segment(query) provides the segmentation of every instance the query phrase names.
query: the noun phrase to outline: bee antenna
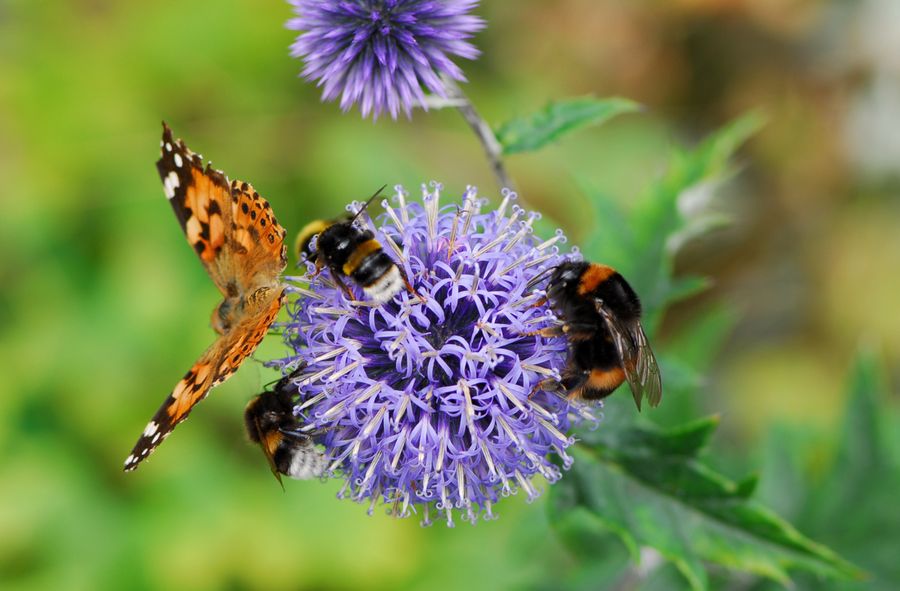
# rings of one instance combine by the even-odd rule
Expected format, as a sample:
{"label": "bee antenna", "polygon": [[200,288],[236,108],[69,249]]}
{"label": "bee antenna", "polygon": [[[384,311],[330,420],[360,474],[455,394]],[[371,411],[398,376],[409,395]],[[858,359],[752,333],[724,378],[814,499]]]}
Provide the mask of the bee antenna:
{"label": "bee antenna", "polygon": [[284,377],[295,378],[298,376],[306,369],[308,365],[306,361],[300,360],[297,366],[288,374]]}
{"label": "bee antenna", "polygon": [[264,384],[263,388],[264,390],[268,390],[270,386],[274,385],[273,384],[279,383],[285,378],[278,378],[280,379],[275,379],[270,381],[265,384]]}
{"label": "bee antenna", "polygon": [[548,267],[548,268],[539,273],[534,277],[526,284],[525,291],[529,292],[533,289],[550,273],[556,268],[554,267]]}
{"label": "bee antenna", "polygon": [[374,193],[363,205],[350,220],[350,223],[354,222],[368,207],[374,199],[376,199],[387,186],[386,183]]}
{"label": "bee antenna", "polygon": [[337,426],[330,426],[326,427],[319,427],[321,428],[307,430],[297,429],[296,430],[279,428],[279,432],[287,436],[302,440],[308,440],[326,433],[337,428]]}

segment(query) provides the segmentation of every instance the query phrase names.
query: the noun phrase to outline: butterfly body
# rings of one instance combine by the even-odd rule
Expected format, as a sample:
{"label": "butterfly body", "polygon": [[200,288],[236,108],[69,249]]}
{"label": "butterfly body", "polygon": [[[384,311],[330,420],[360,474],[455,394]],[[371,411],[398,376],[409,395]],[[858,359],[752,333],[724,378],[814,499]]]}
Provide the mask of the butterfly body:
{"label": "butterfly body", "polygon": [[278,279],[286,264],[285,231],[277,222],[269,204],[246,182],[229,180],[224,174],[208,165],[204,168],[201,157],[173,138],[171,131],[164,123],[161,156],[157,164],[165,195],[171,205],[188,241],[224,298],[212,313],[211,324],[219,336],[182,378],[148,424],[125,462],[125,471],[134,470],[214,387],[229,378],[260,343],[279,312],[284,295],[284,287]]}

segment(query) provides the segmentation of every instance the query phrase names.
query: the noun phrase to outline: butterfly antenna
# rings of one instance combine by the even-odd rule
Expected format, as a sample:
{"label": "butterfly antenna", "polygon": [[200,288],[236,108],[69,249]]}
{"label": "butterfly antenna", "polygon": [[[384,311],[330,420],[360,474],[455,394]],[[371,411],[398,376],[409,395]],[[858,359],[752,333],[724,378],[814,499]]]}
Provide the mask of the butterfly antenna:
{"label": "butterfly antenna", "polygon": [[350,220],[351,224],[353,222],[366,210],[373,200],[377,198],[387,186],[386,183],[374,193],[363,205]]}

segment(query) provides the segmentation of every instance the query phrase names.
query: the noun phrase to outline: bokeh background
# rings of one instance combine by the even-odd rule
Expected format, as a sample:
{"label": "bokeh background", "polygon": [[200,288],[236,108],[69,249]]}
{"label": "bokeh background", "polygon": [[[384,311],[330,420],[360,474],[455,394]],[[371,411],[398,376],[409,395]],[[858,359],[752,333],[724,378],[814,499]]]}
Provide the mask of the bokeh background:
{"label": "bokeh background", "polygon": [[[455,111],[416,112],[412,121],[366,120],[320,101],[316,88],[296,78],[301,64],[287,57],[289,5],[255,0],[165,0],[151,3],[104,0],[0,0],[0,439],[0,589],[372,589],[551,588],[573,564],[548,527],[544,510],[517,497],[502,502],[497,522],[425,529],[335,497],[337,483],[289,483],[283,494],[257,451],[244,441],[241,413],[246,400],[273,377],[273,371],[251,362],[211,397],[138,473],[123,475],[121,463],[151,413],[213,335],[207,321],[218,295],[187,246],[161,191],[155,167],[161,119],[232,177],[248,179],[269,199],[289,234],[314,217],[329,217],[379,185],[440,180],[456,195],[469,183],[494,196],[498,190],[473,136]],[[556,147],[507,162],[525,200],[580,241],[590,234],[573,170],[625,202],[659,172],[672,146],[691,143],[749,108],[762,108],[769,122],[740,154],[741,172],[724,188],[738,223],[681,252],[679,270],[711,275],[714,289],[670,311],[660,340],[715,310],[733,319],[697,408],[722,414],[718,461],[727,473],[763,472],[765,501],[887,582],[900,527],[896,503],[871,507],[873,530],[852,521],[825,524],[803,515],[804,500],[785,493],[774,466],[788,451],[777,442],[791,441],[791,476],[812,489],[831,457],[845,406],[845,376],[860,342],[866,342],[884,362],[893,385],[900,376],[900,4],[893,0],[520,0],[484,3],[477,11],[489,25],[475,40],[485,55],[464,67],[471,80],[465,88],[485,117],[494,123],[535,110],[553,98],[586,94],[627,96],[647,106],[645,111],[570,137]],[[272,336],[255,355],[260,361],[280,355],[281,343]],[[882,412],[894,417],[898,402],[895,386]],[[848,541],[848,534],[873,543],[870,550]],[[589,579],[583,588],[615,588]],[[847,506],[867,505],[865,494]]]}

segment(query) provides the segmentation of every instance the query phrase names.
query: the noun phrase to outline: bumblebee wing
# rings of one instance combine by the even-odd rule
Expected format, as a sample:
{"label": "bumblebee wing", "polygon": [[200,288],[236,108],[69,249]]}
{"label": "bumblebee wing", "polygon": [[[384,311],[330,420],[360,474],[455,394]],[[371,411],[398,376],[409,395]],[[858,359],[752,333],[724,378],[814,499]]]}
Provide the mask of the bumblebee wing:
{"label": "bumblebee wing", "polygon": [[[271,439],[262,429],[258,417],[254,417],[256,428],[260,438],[259,442],[265,456],[269,465],[270,469],[284,491],[283,481],[274,460],[274,448],[272,450]],[[277,442],[274,447],[277,448]]]}
{"label": "bumblebee wing", "polygon": [[636,406],[640,412],[643,398],[646,396],[651,406],[655,407],[659,405],[662,395],[662,387],[660,370],[640,321],[635,321],[627,324],[620,321],[598,299],[597,309],[607,325],[621,360],[625,375],[631,389]]}
{"label": "bumblebee wing", "polygon": [[[631,329],[630,337],[636,345],[636,353],[632,363],[626,362],[624,367],[629,384],[634,392],[638,387],[642,389],[651,407],[655,407],[659,405],[662,395],[662,389],[661,374],[656,360],[642,326],[639,322],[635,322]],[[636,401],[640,410],[639,396],[635,394]]]}

